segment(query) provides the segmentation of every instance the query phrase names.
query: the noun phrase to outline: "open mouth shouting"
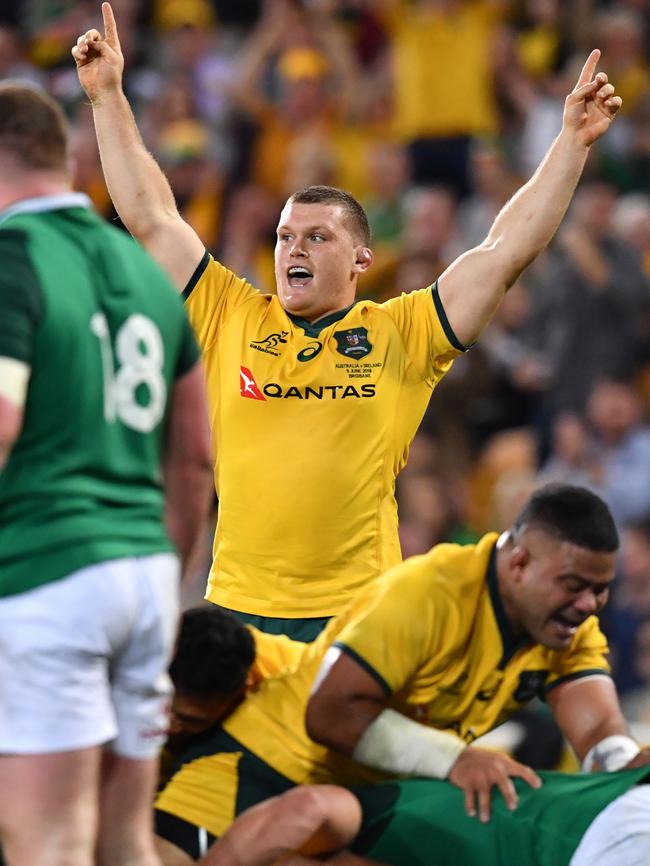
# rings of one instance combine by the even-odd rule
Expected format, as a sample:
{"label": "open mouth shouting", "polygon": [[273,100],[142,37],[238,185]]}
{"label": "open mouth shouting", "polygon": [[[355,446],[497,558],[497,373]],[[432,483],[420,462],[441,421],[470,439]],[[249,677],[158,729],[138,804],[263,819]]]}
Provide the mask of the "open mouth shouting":
{"label": "open mouth shouting", "polygon": [[569,617],[566,613],[561,612],[557,612],[548,619],[558,637],[562,640],[570,640],[585,620],[584,618],[577,619]]}
{"label": "open mouth shouting", "polygon": [[291,288],[301,288],[307,286],[313,279],[313,273],[307,268],[303,266],[290,266],[287,271],[288,283]]}

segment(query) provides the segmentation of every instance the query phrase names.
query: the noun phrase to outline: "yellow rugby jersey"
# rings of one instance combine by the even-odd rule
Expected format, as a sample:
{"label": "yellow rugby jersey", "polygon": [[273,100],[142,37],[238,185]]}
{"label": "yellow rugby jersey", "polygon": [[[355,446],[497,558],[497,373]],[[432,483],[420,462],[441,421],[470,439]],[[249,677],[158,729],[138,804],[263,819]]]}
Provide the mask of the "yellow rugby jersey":
{"label": "yellow rugby jersey", "polygon": [[334,619],[314,643],[307,646],[301,664],[294,670],[266,682],[225,721],[224,730],[275,770],[295,782],[328,782],[356,783],[373,778],[371,771],[312,742],[305,731],[304,718],[307,701],[323,656],[332,643],[350,654],[380,682],[390,700],[388,705],[419,722],[455,732],[468,743],[501,723],[535,696],[542,696],[565,679],[609,672],[606,641],[594,616],[579,627],[569,648],[560,652],[527,642],[515,643],[503,609],[497,583],[494,554],[497,535],[491,532],[474,545],[439,545],[426,554],[406,560],[361,592],[348,609]]}
{"label": "yellow rugby jersey", "polygon": [[184,293],[189,316],[203,350],[215,454],[215,481],[220,507],[206,598],[228,608],[274,618],[336,615],[363,584],[401,560],[394,485],[433,389],[462,349],[448,324],[435,287],[404,294],[381,305],[365,300],[311,324],[284,311],[275,295],[263,295],[206,254]]}
{"label": "yellow rugby jersey", "polygon": [[253,636],[255,644],[255,658],[251,671],[251,686],[254,687],[266,679],[294,668],[299,662],[307,645],[303,642],[294,640],[285,635],[274,635],[265,633],[249,625],[247,627]]}

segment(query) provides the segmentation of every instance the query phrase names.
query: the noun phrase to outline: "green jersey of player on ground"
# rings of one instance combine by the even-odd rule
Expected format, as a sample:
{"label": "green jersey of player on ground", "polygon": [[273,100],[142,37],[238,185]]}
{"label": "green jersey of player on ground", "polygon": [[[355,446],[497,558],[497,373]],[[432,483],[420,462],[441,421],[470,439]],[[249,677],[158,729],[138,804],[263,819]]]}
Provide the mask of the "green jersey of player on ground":
{"label": "green jersey of player on ground", "polygon": [[0,597],[23,592],[65,576],[85,566],[109,559],[174,550],[163,528],[163,493],[159,468],[168,393],[175,378],[195,365],[199,353],[188,323],[179,327],[184,318],[181,301],[160,268],[125,234],[104,223],[89,207],[88,198],[76,192],[23,201],[0,214],[0,355],[28,365],[32,370],[22,431],[0,476]]}
{"label": "green jersey of player on ground", "polygon": [[588,826],[611,802],[650,776],[649,768],[611,773],[578,774],[539,773],[546,784],[535,790],[519,779],[513,779],[520,800],[515,813],[511,812],[498,792],[494,794],[490,822],[482,823],[465,812],[463,791],[445,781],[423,780],[390,783],[354,790],[363,807],[363,824],[351,850],[389,866],[502,866],[568,866]]}

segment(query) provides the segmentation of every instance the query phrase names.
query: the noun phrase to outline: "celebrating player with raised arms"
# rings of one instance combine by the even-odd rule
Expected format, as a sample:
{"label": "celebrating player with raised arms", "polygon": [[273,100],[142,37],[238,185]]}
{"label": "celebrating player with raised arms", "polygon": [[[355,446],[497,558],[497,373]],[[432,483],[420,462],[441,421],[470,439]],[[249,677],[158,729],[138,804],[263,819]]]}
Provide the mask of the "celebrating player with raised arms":
{"label": "celebrating player with raised arms", "polygon": [[484,242],[459,258],[429,287],[380,303],[354,300],[358,279],[374,262],[366,214],[356,200],[336,188],[312,187],[295,193],[287,200],[279,219],[275,257],[276,295],[266,296],[211,258],[197,234],[180,218],[169,183],[143,145],[121,85],[123,61],[111,6],[103,3],[104,37],[95,29],[81,35],[73,51],[80,80],[92,104],[103,169],[111,196],[124,224],[168,272],[185,298],[206,362],[213,437],[216,444],[215,480],[220,509],[207,597],[264,629],[309,639],[369,581],[400,560],[394,484],[434,388],[453,362],[479,335],[514,280],[550,240],[565,213],[593,142],[606,131],[622,102],[603,72],[595,73],[600,52],[592,51],[566,104],[562,129],[537,172],[501,211]]}

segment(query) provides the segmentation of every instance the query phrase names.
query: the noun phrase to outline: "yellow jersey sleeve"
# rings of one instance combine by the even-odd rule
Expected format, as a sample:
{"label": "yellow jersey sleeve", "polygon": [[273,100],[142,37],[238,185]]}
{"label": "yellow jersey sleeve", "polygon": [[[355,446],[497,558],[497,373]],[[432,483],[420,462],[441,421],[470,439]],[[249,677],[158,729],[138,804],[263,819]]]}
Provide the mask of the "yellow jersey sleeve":
{"label": "yellow jersey sleeve", "polygon": [[[416,579],[422,557],[414,557],[389,571],[373,585],[372,591],[365,593],[365,604],[358,615],[347,624],[336,638],[335,645],[347,653],[376,680],[388,696],[400,691],[426,662],[430,662],[439,652],[439,644],[443,631],[440,627],[441,621],[449,612],[449,607],[437,594],[435,604],[429,580]],[[391,635],[390,641],[385,640],[386,633]]]}
{"label": "yellow jersey sleeve", "polygon": [[600,629],[597,617],[592,616],[582,625],[576,634],[572,646],[566,651],[555,653],[550,672],[545,688],[546,693],[566,681],[595,674],[610,674],[610,667],[607,660],[608,650],[607,641]]}
{"label": "yellow jersey sleeve", "polygon": [[265,679],[285,672],[296,665],[302,656],[307,644],[293,640],[285,635],[273,635],[264,633],[249,625],[248,627],[254,637],[256,656],[251,672],[252,686],[257,686]]}
{"label": "yellow jersey sleeve", "polygon": [[420,378],[434,384],[446,373],[456,357],[468,349],[457,338],[447,318],[438,292],[437,281],[432,287],[402,294],[384,303],[382,307],[392,319],[402,338],[405,350]]}
{"label": "yellow jersey sleeve", "polygon": [[183,295],[188,316],[203,352],[210,348],[217,338],[220,330],[235,310],[250,299],[259,295],[259,291],[246,280],[237,276],[206,252],[185,289]]}

